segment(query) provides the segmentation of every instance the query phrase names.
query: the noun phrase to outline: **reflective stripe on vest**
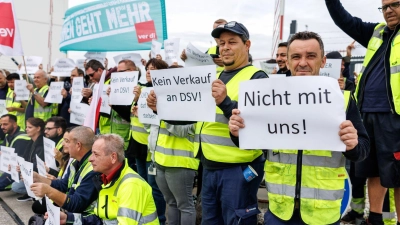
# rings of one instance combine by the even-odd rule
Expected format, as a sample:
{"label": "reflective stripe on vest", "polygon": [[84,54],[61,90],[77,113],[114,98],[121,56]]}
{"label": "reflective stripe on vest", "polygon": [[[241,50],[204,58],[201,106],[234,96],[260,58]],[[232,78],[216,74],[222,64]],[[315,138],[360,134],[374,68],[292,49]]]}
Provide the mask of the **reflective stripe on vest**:
{"label": "reflective stripe on vest", "polygon": [[[228,125],[228,120],[224,115],[222,111],[219,107],[216,107],[216,122],[198,122],[196,126],[194,149],[195,156],[197,155],[201,142],[202,153],[208,160],[225,163],[244,163],[251,162],[262,154],[262,150],[243,150],[238,148],[231,140]],[[231,99],[233,101],[238,101],[239,87],[240,82],[248,80],[256,73],[260,70],[253,66],[247,66],[239,72],[226,84],[227,94]],[[230,157],[223,157],[228,156]]]}
{"label": "reflective stripe on vest", "polygon": [[18,140],[26,140],[28,141],[32,139],[26,135],[28,134],[22,133],[15,137],[14,138],[11,142],[9,146],[8,146],[8,142],[6,140],[6,147],[12,147],[13,147],[15,142]]}
{"label": "reflective stripe on vest", "polygon": [[350,205],[352,210],[353,210],[359,214],[364,214],[365,204],[365,198],[352,198],[351,201]]}
{"label": "reflective stripe on vest", "polygon": [[197,170],[199,165],[199,159],[195,158],[194,159],[193,141],[193,137],[189,137],[185,138],[177,137],[170,133],[166,128],[165,122],[161,121],[155,152],[155,162],[161,166],[170,167],[188,168],[190,169]]}
{"label": "reflective stripe on vest", "polygon": [[[13,98],[14,91],[10,89],[9,89],[7,93],[6,100],[6,107],[9,108],[7,107],[21,108],[21,103],[18,101],[14,101],[14,96]],[[8,113],[16,116],[17,118],[17,124],[20,128],[21,130],[25,130],[25,113],[16,111],[12,111],[14,112],[8,112]]]}
{"label": "reflective stripe on vest", "polygon": [[[345,159],[341,152],[337,152],[320,150],[303,150],[302,157],[302,164],[297,166],[298,154],[298,150],[274,150],[268,152],[267,160],[264,167],[266,184],[268,193],[269,203],[269,208],[274,215],[285,221],[289,220],[292,217],[295,206],[295,198],[299,197],[299,203],[301,218],[307,224],[330,224],[340,220],[340,209],[344,191],[344,181],[347,177],[345,166]],[[344,101],[346,112],[351,98],[351,91],[344,91]],[[301,166],[301,181],[297,180],[298,166]],[[300,182],[299,196],[296,196],[296,182]]]}
{"label": "reflective stripe on vest", "polygon": [[[399,61],[400,55],[400,30],[394,37],[391,43],[387,43],[391,45],[389,62],[390,68],[385,68],[390,71],[390,84],[392,95],[392,100],[394,107],[395,112],[400,116],[400,59]],[[376,26],[373,34],[368,44],[366,55],[365,55],[362,69],[359,75],[359,82],[361,79],[365,70],[378,49],[380,48],[383,43],[383,34],[386,27],[386,23],[381,23]],[[360,100],[358,99],[359,89],[359,85],[357,85],[355,92],[356,101]]]}
{"label": "reflective stripe on vest", "polygon": [[61,138],[55,147],[57,149],[60,151],[63,146],[63,140],[65,139]]}
{"label": "reflective stripe on vest", "polygon": [[144,216],[140,213],[135,210],[130,209],[128,208],[120,207],[118,210],[118,216],[131,218],[132,219],[139,222],[138,224],[146,224],[151,222],[157,219],[157,213],[156,211],[150,215]]}
{"label": "reflective stripe on vest", "polygon": [[[45,121],[51,117],[52,115],[52,104],[48,103],[49,105],[44,107],[40,106],[40,104],[35,99],[34,108],[34,116],[35,118],[39,118]],[[47,85],[46,85],[42,87],[38,92],[39,95],[44,98],[45,93],[48,91],[49,86]],[[31,99],[35,97],[31,96]],[[37,87],[36,90],[37,92]]]}

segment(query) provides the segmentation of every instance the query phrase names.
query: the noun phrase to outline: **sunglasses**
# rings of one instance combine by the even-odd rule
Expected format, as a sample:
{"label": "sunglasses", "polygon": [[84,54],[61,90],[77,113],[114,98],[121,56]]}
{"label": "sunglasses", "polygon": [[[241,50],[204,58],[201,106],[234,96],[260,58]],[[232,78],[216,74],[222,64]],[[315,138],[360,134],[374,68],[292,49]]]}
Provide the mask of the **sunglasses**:
{"label": "sunglasses", "polygon": [[93,77],[94,75],[97,71],[96,69],[93,73],[89,74],[87,74],[88,76]]}
{"label": "sunglasses", "polygon": [[382,13],[386,12],[389,7],[393,10],[398,8],[400,5],[400,1],[398,2],[394,2],[386,5],[382,5],[384,6],[378,8],[378,10]]}

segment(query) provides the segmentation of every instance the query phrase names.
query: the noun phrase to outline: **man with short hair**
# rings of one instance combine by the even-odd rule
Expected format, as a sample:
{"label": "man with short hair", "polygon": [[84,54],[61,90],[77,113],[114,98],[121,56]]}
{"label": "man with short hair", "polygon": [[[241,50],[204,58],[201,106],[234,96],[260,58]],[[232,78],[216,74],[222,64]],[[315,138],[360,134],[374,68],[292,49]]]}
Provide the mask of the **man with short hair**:
{"label": "man with short hair", "polygon": [[[67,124],[64,118],[57,116],[56,116],[49,118],[46,122],[46,123],[44,131],[44,136],[55,142],[55,147],[58,151],[62,152],[63,148],[63,136],[66,129],[67,128]],[[53,176],[57,177],[58,173],[58,171],[53,168],[50,168],[49,174],[53,175]]]}
{"label": "man with short hair", "polygon": [[26,109],[25,114],[25,121],[32,117],[39,118],[45,121],[52,116],[52,104],[44,102],[48,92],[49,87],[47,83],[48,79],[47,73],[43,70],[38,70],[34,75],[34,83],[36,87],[34,88],[33,84],[27,84],[27,89],[31,92],[31,96],[28,102],[21,100],[21,105]]}
{"label": "man with short hair", "polygon": [[[341,123],[338,135],[346,146],[346,152],[334,152],[323,150],[269,150],[264,170],[269,202],[269,209],[264,218],[264,223],[277,225],[290,224],[340,224],[340,212],[346,176],[345,161],[342,155],[353,161],[361,161],[369,154],[369,143],[368,136],[361,120],[356,103],[349,91],[348,91],[345,95],[346,121]],[[326,60],[324,53],[323,42],[318,34],[306,31],[297,33],[291,38],[288,44],[288,59],[287,64],[293,76],[319,76],[319,70],[325,66]],[[244,128],[245,121],[240,117],[239,109],[234,109],[229,124],[232,141],[239,147],[239,129]]]}
{"label": "man with short hair", "polygon": [[[400,44],[400,0],[382,0],[379,10],[386,22],[376,23],[365,22],[347,12],[339,0],[325,0],[329,13],[336,25],[348,35],[367,49],[357,87],[354,93],[366,128],[371,139],[371,153],[367,159],[362,162],[356,164],[356,176],[368,178],[367,185],[370,204],[370,211],[368,222],[375,225],[383,225],[382,212],[384,198],[387,188],[394,188],[397,215],[400,215],[400,135],[400,62],[399,58]],[[398,224],[400,224],[400,216],[398,216]]]}
{"label": "man with short hair", "polygon": [[[18,156],[23,157],[24,153],[27,149],[26,150],[32,139],[28,137],[25,132],[21,131],[21,130],[17,123],[17,116],[10,114],[6,114],[1,117],[0,122],[2,131],[6,134],[4,142],[3,141],[2,146],[10,147],[15,149],[15,152]],[[9,186],[14,182],[11,178],[11,174],[3,173],[0,177],[0,191],[9,190],[10,188]]]}
{"label": "man with short hair", "polygon": [[278,44],[278,47],[276,55],[276,61],[278,65],[279,69],[277,72],[277,74],[286,74],[286,76],[291,76],[291,72],[287,66],[287,48],[288,44],[287,42],[283,42]]}
{"label": "man with short hair", "polygon": [[79,126],[64,134],[63,146],[69,153],[71,158],[75,159],[70,165],[66,175],[63,179],[50,180],[39,175],[38,173],[34,172],[34,184],[32,184],[31,189],[36,197],[44,197],[45,194],[58,206],[70,212],[92,214],[94,206],[93,203],[97,198],[98,192],[93,185],[92,178],[99,173],[93,171],[92,165],[89,162],[89,158],[92,153],[91,149],[93,144],[94,137],[94,133],[89,127]]}
{"label": "man with short hair", "polygon": [[20,80],[20,78],[19,74],[15,73],[11,73],[11,74],[7,76],[7,83],[10,90],[7,94],[6,101],[6,108],[9,113],[10,114],[15,115],[17,118],[17,123],[21,130],[25,130],[25,109],[21,104],[19,101],[15,101],[14,90],[15,84],[15,80]]}
{"label": "man with short hair", "polygon": [[[94,211],[96,215],[84,216],[74,213],[69,213],[60,212],[60,224],[80,224],[85,225],[98,224],[99,217],[106,224],[132,224],[155,225],[159,225],[151,188],[140,176],[129,167],[124,156],[124,141],[120,136],[113,134],[99,135],[93,145],[93,153],[89,159],[93,166],[94,171],[101,173],[101,175],[95,177],[94,182],[95,186],[100,190],[96,208]],[[103,207],[105,205],[108,207]]]}

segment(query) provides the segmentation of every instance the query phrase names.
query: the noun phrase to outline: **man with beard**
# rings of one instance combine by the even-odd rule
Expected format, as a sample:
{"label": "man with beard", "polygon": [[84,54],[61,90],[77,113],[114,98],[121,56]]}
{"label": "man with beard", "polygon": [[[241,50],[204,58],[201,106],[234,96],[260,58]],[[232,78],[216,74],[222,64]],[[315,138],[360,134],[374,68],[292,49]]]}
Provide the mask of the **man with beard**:
{"label": "man with beard", "polygon": [[288,68],[286,64],[287,60],[287,48],[288,44],[287,42],[283,42],[278,45],[278,49],[276,55],[276,61],[278,65],[279,69],[277,72],[277,74],[286,74],[286,76],[291,76],[291,72]]}

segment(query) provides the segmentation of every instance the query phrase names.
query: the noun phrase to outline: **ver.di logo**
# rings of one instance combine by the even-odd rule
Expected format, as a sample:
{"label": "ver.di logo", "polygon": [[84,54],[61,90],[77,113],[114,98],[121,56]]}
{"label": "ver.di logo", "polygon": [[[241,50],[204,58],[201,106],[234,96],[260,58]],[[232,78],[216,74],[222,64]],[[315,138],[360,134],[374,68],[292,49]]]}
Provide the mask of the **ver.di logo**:
{"label": "ver.di logo", "polygon": [[15,29],[14,18],[11,3],[0,3],[0,45],[8,46],[9,47],[13,48],[14,43]]}

